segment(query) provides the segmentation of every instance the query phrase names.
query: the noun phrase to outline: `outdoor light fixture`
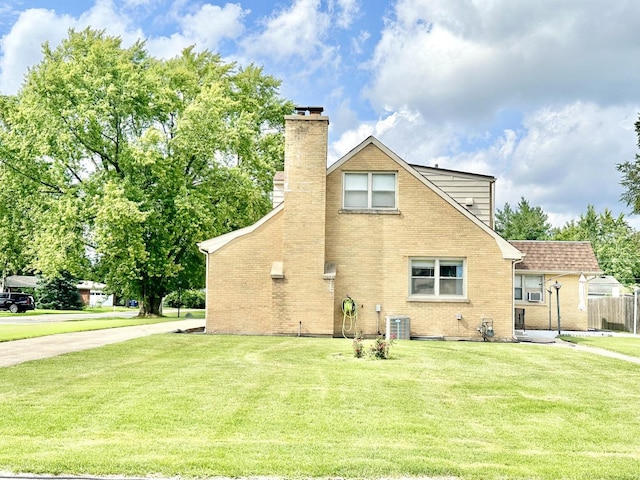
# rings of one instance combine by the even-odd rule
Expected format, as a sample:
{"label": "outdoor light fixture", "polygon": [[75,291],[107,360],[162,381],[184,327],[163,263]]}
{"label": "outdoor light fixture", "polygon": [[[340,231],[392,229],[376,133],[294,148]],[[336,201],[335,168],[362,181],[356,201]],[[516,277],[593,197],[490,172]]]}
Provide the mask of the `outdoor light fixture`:
{"label": "outdoor light fixture", "polygon": [[560,308],[559,293],[560,289],[563,285],[557,281],[550,287],[553,287],[556,291],[557,312],[558,328],[558,333],[560,336],[561,332],[561,325]]}

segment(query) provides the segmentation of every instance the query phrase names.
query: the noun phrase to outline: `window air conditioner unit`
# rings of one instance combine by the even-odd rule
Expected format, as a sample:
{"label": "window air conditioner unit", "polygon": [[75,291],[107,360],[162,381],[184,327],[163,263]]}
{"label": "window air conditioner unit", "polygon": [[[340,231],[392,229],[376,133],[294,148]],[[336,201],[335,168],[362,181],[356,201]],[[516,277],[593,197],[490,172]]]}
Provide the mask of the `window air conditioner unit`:
{"label": "window air conditioner unit", "polygon": [[540,292],[528,292],[527,297],[528,295],[528,301],[531,302],[541,302],[542,300],[542,293]]}
{"label": "window air conditioner unit", "polygon": [[407,316],[398,315],[396,316],[386,316],[386,339],[389,340],[410,340],[410,318]]}

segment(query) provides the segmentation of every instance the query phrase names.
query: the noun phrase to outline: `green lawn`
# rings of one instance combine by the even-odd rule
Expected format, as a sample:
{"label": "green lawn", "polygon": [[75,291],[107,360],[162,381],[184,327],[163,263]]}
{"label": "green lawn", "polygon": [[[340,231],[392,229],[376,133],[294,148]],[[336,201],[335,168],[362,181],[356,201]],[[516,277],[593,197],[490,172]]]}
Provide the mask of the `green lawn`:
{"label": "green lawn", "polygon": [[73,320],[61,322],[52,322],[28,324],[0,324],[0,342],[30,338],[65,333],[105,329],[137,325],[159,323],[171,321],[175,321],[176,317],[161,317],[159,318],[113,318],[81,320]]}
{"label": "green lawn", "polygon": [[62,474],[207,477],[218,476],[258,476],[375,478],[405,476],[450,476],[479,479],[638,479],[640,458],[640,370],[637,365],[569,349],[539,345],[456,342],[395,342],[390,361],[353,359],[350,341],[339,339],[181,335],[166,334],[0,369],[0,471]]}
{"label": "green lawn", "polygon": [[583,336],[562,336],[561,338],[566,341],[577,344],[582,345],[601,348],[632,356],[640,357],[640,336],[632,337],[634,336]]}

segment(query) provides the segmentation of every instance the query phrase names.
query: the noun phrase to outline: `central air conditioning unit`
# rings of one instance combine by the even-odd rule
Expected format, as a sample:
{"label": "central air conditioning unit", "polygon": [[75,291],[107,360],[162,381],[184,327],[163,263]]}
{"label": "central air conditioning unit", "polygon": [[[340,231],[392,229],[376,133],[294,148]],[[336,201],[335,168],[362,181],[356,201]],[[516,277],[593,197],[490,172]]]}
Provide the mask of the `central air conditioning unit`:
{"label": "central air conditioning unit", "polygon": [[386,340],[410,340],[410,319],[408,316],[396,315],[394,316],[386,316]]}
{"label": "central air conditioning unit", "polygon": [[528,292],[527,297],[528,301],[531,302],[542,302],[542,293],[540,292]]}

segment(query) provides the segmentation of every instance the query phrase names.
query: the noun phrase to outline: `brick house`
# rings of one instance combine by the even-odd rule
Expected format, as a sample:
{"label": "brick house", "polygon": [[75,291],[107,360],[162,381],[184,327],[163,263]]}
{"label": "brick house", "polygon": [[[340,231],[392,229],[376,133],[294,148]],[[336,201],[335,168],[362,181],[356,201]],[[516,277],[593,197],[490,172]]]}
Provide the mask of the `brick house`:
{"label": "brick house", "polygon": [[[522,330],[543,329],[553,330],[557,328],[558,306],[558,298],[560,301],[561,330],[587,331],[589,322],[587,309],[588,303],[588,288],[590,280],[599,278],[602,273],[590,242],[582,241],[510,241],[511,244],[524,254],[523,260],[516,264],[514,283],[514,294],[516,309],[515,327]],[[559,290],[553,286],[560,286]]]}
{"label": "brick house", "polygon": [[[477,329],[483,324],[493,326],[493,340],[510,341],[514,338],[514,274],[516,264],[523,259],[520,251],[493,231],[493,177],[409,165],[371,136],[327,169],[328,119],[318,107],[306,107],[285,118],[285,173],[274,181],[274,209],[254,225],[199,243],[199,248],[207,257],[206,332],[211,333],[332,336],[353,335],[356,331],[370,337],[400,323],[411,337],[482,339]],[[343,308],[346,298],[353,299],[357,314]]]}

